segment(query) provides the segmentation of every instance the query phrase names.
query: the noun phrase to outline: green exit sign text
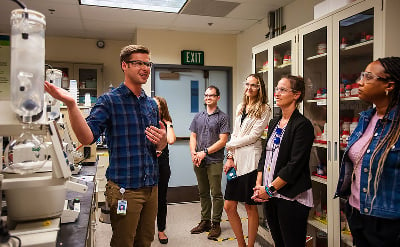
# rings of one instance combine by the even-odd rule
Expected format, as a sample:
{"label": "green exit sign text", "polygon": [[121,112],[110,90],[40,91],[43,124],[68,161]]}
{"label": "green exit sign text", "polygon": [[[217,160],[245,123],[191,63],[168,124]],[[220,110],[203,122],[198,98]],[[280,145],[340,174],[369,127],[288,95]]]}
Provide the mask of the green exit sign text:
{"label": "green exit sign text", "polygon": [[182,50],[181,53],[181,64],[184,65],[204,65],[204,52],[202,51],[198,51]]}

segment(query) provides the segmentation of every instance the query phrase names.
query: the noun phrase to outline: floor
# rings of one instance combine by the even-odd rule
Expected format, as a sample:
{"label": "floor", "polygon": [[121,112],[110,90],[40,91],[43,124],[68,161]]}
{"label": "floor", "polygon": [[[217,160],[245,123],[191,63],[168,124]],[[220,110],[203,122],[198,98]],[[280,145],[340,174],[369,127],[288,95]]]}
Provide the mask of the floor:
{"label": "floor", "polygon": [[[189,203],[172,204],[168,205],[167,226],[166,233],[169,239],[169,243],[165,245],[160,244],[156,234],[151,247],[171,246],[175,247],[184,246],[197,246],[201,247],[206,246],[215,246],[219,247],[230,246],[237,246],[234,234],[227,219],[225,212],[223,213],[221,225],[222,233],[218,241],[208,240],[207,237],[207,233],[197,234],[190,234],[190,229],[197,225],[200,219],[200,202],[193,202]],[[110,224],[103,223],[98,221],[99,217],[97,217],[98,224],[97,222],[95,237],[95,247],[104,247],[109,246],[109,243],[112,233]],[[270,245],[265,241],[265,238],[270,238],[269,234],[260,226],[255,247],[268,246]],[[247,218],[245,209],[243,205],[239,204],[238,208],[239,214],[242,219],[243,228],[245,236],[247,235]]]}

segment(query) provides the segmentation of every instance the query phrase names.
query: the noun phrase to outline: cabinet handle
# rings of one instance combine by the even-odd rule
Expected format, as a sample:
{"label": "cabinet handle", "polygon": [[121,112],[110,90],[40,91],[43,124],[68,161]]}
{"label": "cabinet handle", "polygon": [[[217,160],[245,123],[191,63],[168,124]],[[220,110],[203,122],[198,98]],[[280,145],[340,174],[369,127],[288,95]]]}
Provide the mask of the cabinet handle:
{"label": "cabinet handle", "polygon": [[334,149],[334,161],[337,161],[337,155],[338,149],[337,151],[338,143],[339,142],[335,142]]}
{"label": "cabinet handle", "polygon": [[329,161],[331,161],[331,143],[329,140],[327,143],[328,160]]}

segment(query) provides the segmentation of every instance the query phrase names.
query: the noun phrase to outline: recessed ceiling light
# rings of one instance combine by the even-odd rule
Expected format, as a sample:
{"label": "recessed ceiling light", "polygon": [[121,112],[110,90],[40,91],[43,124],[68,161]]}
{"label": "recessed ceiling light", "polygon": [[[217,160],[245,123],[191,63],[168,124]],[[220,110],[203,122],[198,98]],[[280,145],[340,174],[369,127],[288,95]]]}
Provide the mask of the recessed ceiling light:
{"label": "recessed ceiling light", "polygon": [[178,13],[188,0],[80,0],[80,4],[83,5],[97,6],[106,7],[120,8],[129,9],[141,10],[158,11],[163,12]]}

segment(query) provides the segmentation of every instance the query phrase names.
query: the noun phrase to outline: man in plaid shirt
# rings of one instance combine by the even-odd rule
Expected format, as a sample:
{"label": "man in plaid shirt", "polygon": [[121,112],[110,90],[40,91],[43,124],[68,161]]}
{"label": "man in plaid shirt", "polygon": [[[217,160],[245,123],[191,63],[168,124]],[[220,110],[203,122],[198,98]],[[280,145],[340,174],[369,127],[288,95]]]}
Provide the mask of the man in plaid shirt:
{"label": "man in plaid shirt", "polygon": [[[126,79],[115,89],[99,97],[89,116],[84,119],[74,99],[64,90],[46,82],[45,90],[55,98],[63,102],[67,106],[72,128],[80,142],[84,145],[94,143],[104,131],[105,132],[109,154],[109,166],[106,173],[107,180],[106,191],[106,198],[110,208],[110,215],[113,235],[109,246],[115,247],[150,246],[154,238],[155,226],[155,220],[157,212],[158,176],[158,168],[157,157],[166,145],[166,133],[164,125],[160,123],[158,107],[155,101],[146,95],[141,86],[147,82],[152,64],[150,60],[150,51],[146,47],[138,45],[129,45],[121,49],[120,63]],[[126,210],[116,210],[122,208]]]}

